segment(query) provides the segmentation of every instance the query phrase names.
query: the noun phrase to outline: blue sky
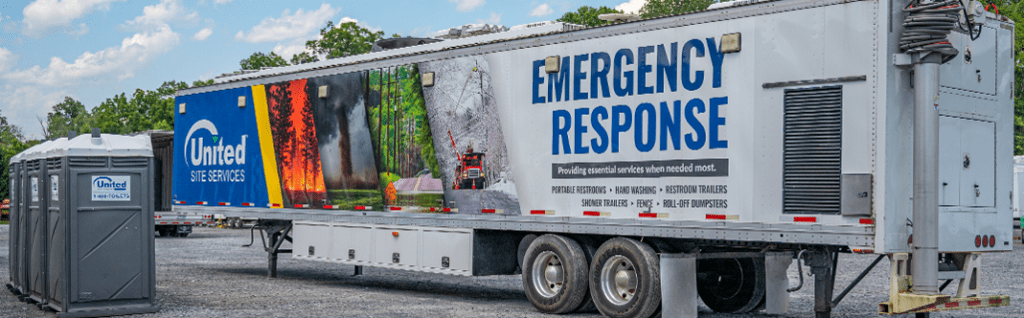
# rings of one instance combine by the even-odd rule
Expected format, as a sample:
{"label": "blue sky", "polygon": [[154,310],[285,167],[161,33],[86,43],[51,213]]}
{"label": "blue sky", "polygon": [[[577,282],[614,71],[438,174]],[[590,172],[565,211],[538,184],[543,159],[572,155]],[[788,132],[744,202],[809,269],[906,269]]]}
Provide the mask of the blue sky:
{"label": "blue sky", "polygon": [[636,11],[646,0],[528,0],[524,1],[472,0],[400,0],[344,1],[172,0],[127,1],[122,0],[38,0],[34,1],[8,1],[0,4],[0,113],[12,123],[21,127],[29,138],[40,138],[42,133],[36,117],[44,118],[53,106],[67,96],[77,99],[91,109],[107,98],[139,88],[152,90],[169,80],[190,82],[238,70],[240,60],[256,52],[275,52],[287,58],[303,50],[305,41],[315,39],[327,21],[340,22],[355,21],[366,28],[408,36],[429,36],[440,30],[471,23],[488,23],[509,26],[554,19],[583,5],[618,7],[627,11]]}

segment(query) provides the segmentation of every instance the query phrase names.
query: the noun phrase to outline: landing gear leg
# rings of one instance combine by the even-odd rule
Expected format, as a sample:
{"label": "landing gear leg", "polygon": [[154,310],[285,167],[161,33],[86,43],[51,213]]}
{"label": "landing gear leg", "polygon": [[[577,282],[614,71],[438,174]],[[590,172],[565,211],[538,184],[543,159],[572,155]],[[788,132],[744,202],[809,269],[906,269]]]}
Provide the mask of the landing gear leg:
{"label": "landing gear leg", "polygon": [[811,267],[811,272],[814,276],[815,314],[815,318],[826,318],[830,317],[832,306],[832,300],[835,275],[835,269],[839,254],[829,248],[810,255],[808,259],[807,265]]}
{"label": "landing gear leg", "polygon": [[266,234],[270,243],[265,249],[268,254],[268,277],[277,277],[277,266],[278,254],[283,253],[292,253],[292,249],[281,249],[280,247],[285,240],[292,242],[292,238],[289,234],[293,226],[290,221],[277,220],[259,220],[259,225],[266,230]]}

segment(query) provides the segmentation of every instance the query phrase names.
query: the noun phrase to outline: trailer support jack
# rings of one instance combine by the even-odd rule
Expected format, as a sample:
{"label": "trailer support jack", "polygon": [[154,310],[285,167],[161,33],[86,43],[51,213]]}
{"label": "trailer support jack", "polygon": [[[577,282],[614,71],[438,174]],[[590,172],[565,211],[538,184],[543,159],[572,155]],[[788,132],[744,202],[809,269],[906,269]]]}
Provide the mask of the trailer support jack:
{"label": "trailer support jack", "polygon": [[293,226],[290,221],[270,220],[260,220],[259,225],[263,227],[270,242],[270,246],[265,248],[268,255],[268,277],[272,278],[277,276],[277,266],[278,254],[283,253],[292,253],[292,249],[281,249],[280,247],[285,240],[292,242],[292,238],[289,234]]}
{"label": "trailer support jack", "polygon": [[835,270],[838,259],[838,253],[827,249],[816,253],[810,254],[806,263],[811,269],[811,273],[814,277],[814,292],[815,302],[814,309],[816,318],[829,318],[833,305],[832,300],[835,275]]}

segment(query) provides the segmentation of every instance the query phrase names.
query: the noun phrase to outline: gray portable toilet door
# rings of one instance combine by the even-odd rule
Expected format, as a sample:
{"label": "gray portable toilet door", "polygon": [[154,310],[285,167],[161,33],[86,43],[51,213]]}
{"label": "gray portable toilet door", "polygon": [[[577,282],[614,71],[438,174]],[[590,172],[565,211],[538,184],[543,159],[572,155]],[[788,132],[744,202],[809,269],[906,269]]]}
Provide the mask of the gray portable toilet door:
{"label": "gray portable toilet door", "polygon": [[[154,240],[150,178],[145,160],[141,168],[80,169],[72,162],[68,176],[72,199],[68,207],[71,212],[68,219],[71,231],[69,235],[71,247],[68,269],[69,303],[139,299],[151,299],[153,295],[154,279],[152,271],[153,250],[150,244]],[[126,185],[127,191],[104,188],[97,180]],[[94,161],[101,158],[88,158]]]}
{"label": "gray portable toilet door", "polygon": [[9,223],[9,269],[10,283],[14,293],[22,293],[21,267],[19,255],[20,244],[19,237],[21,223],[19,219],[21,218],[20,207],[21,201],[19,197],[20,183],[20,163],[12,163],[9,167],[9,184],[10,188]]}
{"label": "gray portable toilet door", "polygon": [[44,303],[47,296],[46,287],[46,263],[47,235],[47,205],[46,190],[47,186],[46,165],[45,159],[26,160],[26,174],[28,189],[28,195],[27,208],[28,212],[27,237],[29,241],[26,262],[29,278],[27,284],[30,298],[40,304]]}
{"label": "gray portable toilet door", "polygon": [[66,264],[65,260],[68,250],[66,243],[67,232],[68,232],[65,214],[67,204],[65,197],[67,187],[65,183],[67,170],[66,165],[66,157],[47,158],[47,186],[46,191],[48,232],[47,237],[48,242],[47,257],[47,305],[58,311],[65,311],[65,290],[66,283],[65,278]]}

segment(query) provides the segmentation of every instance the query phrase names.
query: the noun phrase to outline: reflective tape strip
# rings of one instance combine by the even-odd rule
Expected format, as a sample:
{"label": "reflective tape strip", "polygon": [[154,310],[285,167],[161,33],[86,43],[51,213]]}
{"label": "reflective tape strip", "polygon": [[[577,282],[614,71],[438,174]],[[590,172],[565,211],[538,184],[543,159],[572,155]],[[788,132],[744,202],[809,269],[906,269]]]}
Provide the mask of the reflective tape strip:
{"label": "reflective tape strip", "polygon": [[669,214],[665,213],[639,213],[639,217],[644,218],[667,218]]}
{"label": "reflective tape strip", "polygon": [[590,211],[583,211],[583,215],[586,216],[591,216],[606,217],[610,216],[610,212]]}
{"label": "reflective tape strip", "polygon": [[555,213],[555,211],[551,210],[531,210],[530,213],[532,215],[554,215]]}
{"label": "reflective tape strip", "polygon": [[859,219],[859,224],[865,224],[869,225],[874,224],[874,220],[870,218],[863,218]]}
{"label": "reflective tape strip", "polygon": [[706,214],[706,219],[711,220],[737,220],[739,219],[739,215],[734,215],[714,214]]}
{"label": "reflective tape strip", "polygon": [[804,217],[796,216],[798,217],[794,217],[794,222],[816,222],[816,217]]}
{"label": "reflective tape strip", "polygon": [[219,202],[219,205],[222,206],[230,206],[230,203],[228,202]]}
{"label": "reflective tape strip", "polygon": [[294,207],[297,208],[309,208],[309,204],[295,204]]}
{"label": "reflective tape strip", "polygon": [[253,203],[242,203],[242,206],[253,207],[256,205]]}
{"label": "reflective tape strip", "polygon": [[268,207],[273,208],[281,208],[282,206],[282,204],[278,203],[272,203],[268,204]]}
{"label": "reflective tape strip", "polygon": [[199,201],[195,204],[200,205],[207,205],[207,202],[205,201]]}
{"label": "reflective tape strip", "polygon": [[481,213],[490,214],[502,214],[504,210],[500,209],[483,209],[482,208]]}
{"label": "reflective tape strip", "polygon": [[394,211],[398,211],[402,210],[402,207],[393,207],[395,206],[391,207],[390,206],[389,210]]}

